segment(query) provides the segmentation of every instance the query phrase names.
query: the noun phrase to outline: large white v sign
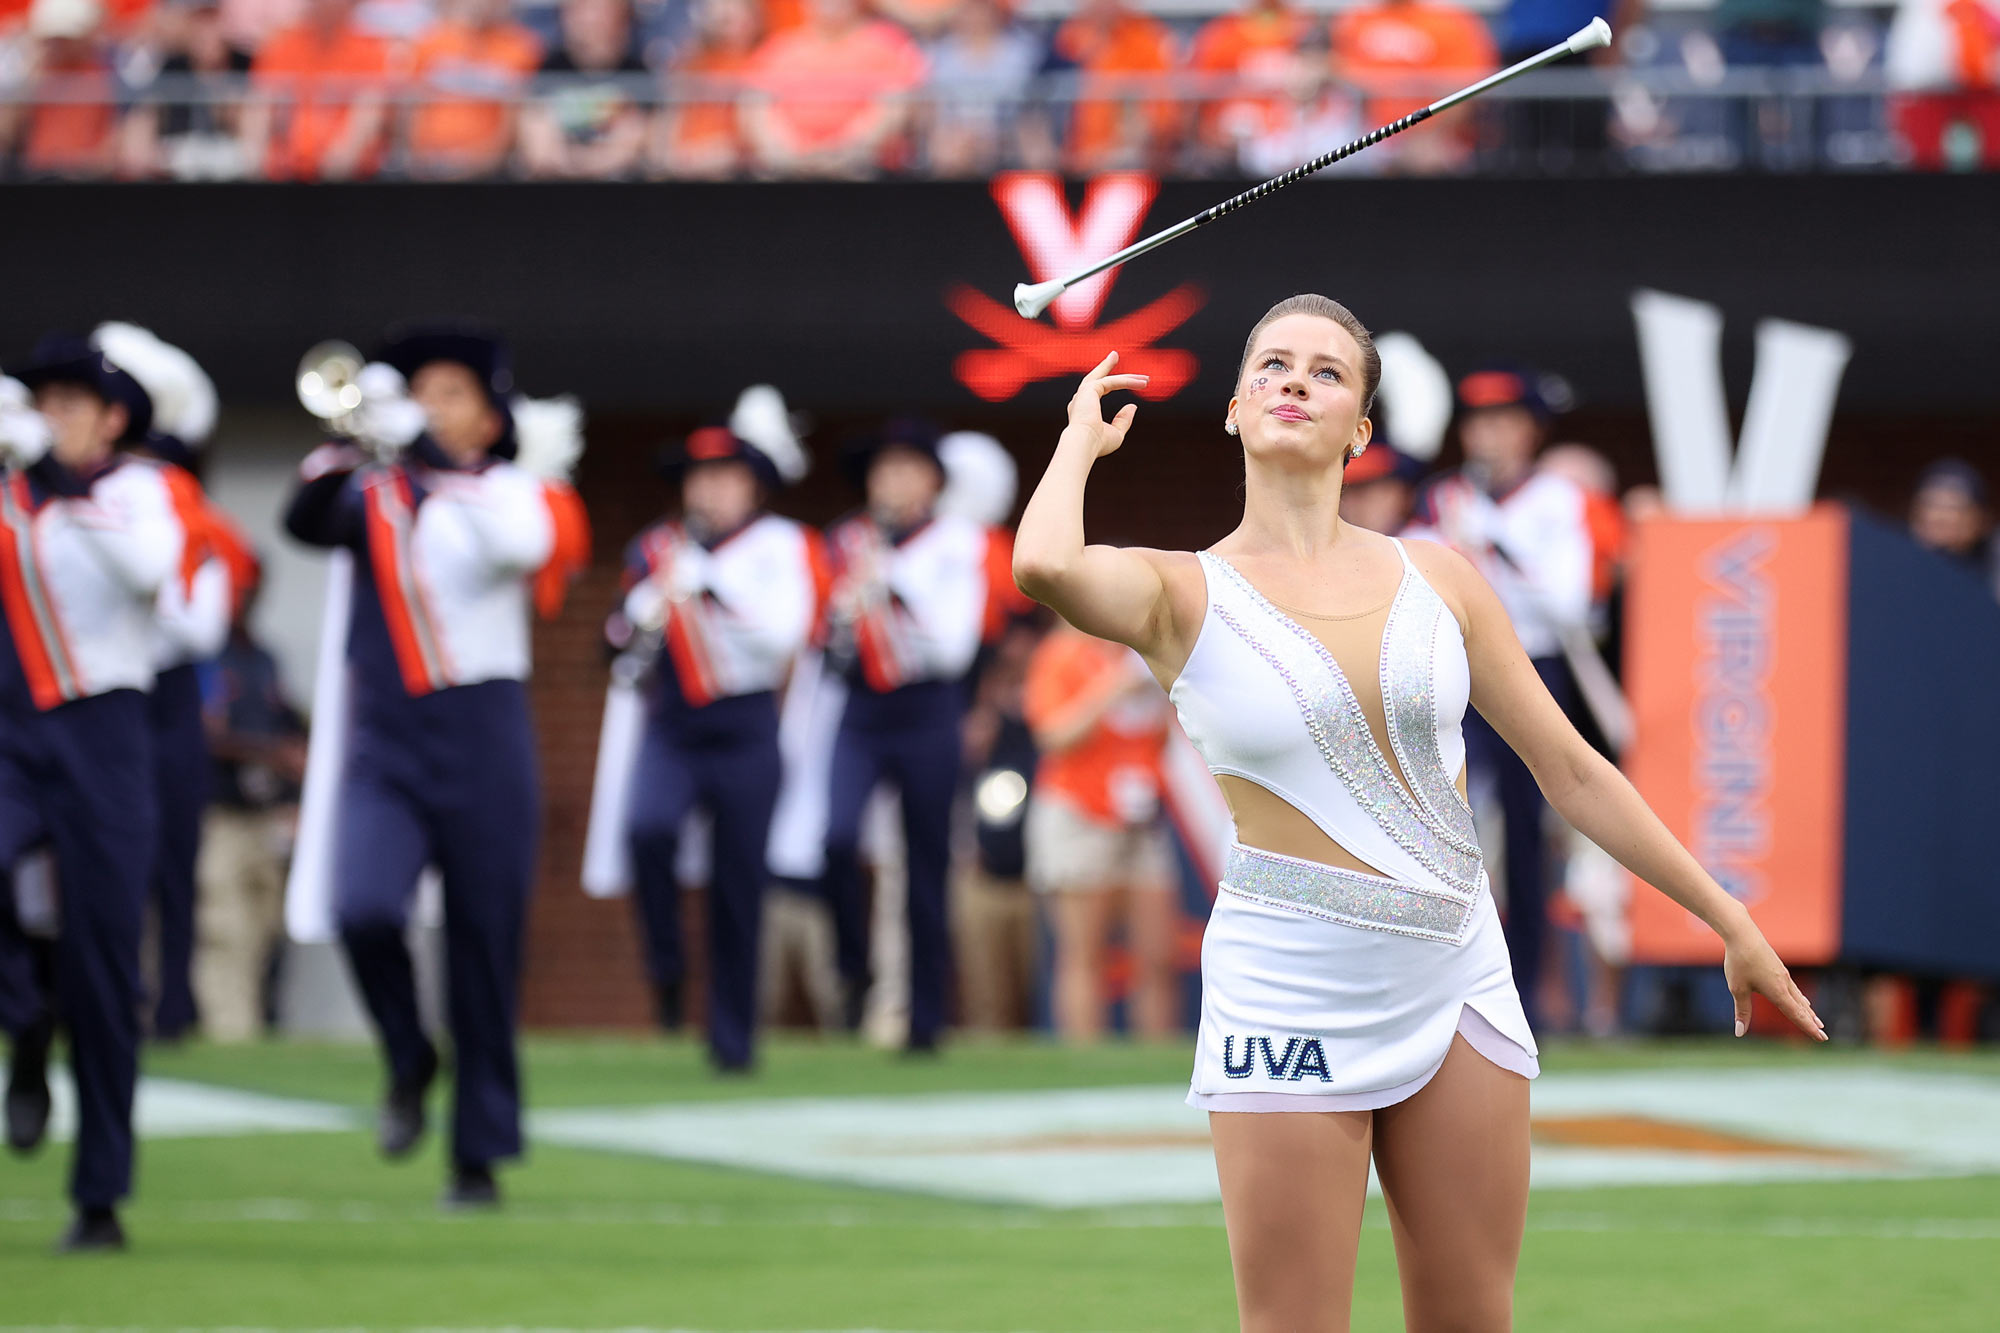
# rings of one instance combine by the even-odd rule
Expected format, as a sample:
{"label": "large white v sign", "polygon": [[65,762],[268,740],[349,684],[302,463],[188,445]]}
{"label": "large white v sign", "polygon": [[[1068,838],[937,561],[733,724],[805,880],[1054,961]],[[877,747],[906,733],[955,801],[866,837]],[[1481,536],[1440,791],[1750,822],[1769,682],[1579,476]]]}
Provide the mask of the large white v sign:
{"label": "large white v sign", "polygon": [[1668,508],[1682,514],[1770,514],[1802,511],[1814,497],[1841,376],[1853,350],[1849,339],[1838,332],[1771,318],[1758,323],[1753,376],[1739,448],[1733,461],[1720,351],[1723,317],[1716,305],[1643,288],[1631,297],[1659,472]]}

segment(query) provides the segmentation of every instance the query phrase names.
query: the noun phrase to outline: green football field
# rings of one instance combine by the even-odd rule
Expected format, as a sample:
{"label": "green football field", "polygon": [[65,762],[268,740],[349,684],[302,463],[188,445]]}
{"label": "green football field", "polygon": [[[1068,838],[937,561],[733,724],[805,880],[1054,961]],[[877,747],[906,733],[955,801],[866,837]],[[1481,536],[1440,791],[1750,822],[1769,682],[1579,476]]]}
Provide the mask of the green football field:
{"label": "green football field", "polygon": [[[370,1053],[357,1048],[278,1044],[244,1051],[197,1047],[149,1055],[147,1075],[173,1082],[199,1108],[215,1088],[261,1095],[237,1101],[352,1117],[351,1128],[248,1132],[196,1125],[142,1144],[140,1193],[126,1216],[134,1248],[123,1256],[58,1259],[47,1251],[66,1214],[60,1197],[67,1145],[0,1165],[0,1329],[558,1329],[1068,1331],[1231,1329],[1234,1309],[1219,1208],[1201,1200],[1055,1208],[813,1179],[784,1171],[683,1161],[644,1152],[542,1143],[505,1180],[509,1204],[492,1216],[445,1216],[433,1202],[443,1173],[435,1137],[417,1160],[390,1166],[375,1158],[364,1118],[378,1080]],[[1921,1177],[1536,1189],[1516,1302],[1522,1330],[2000,1330],[2000,1175],[1931,1173]],[[578,1107],[617,1116],[656,1106],[725,1137],[729,1121],[762,1109],[783,1126],[792,1108],[840,1108],[843,1098],[909,1098],[916,1108],[961,1105],[936,1094],[1004,1094],[999,1105],[1030,1106],[1038,1089],[1154,1089],[1167,1101],[1188,1068],[1185,1048],[1118,1046],[1078,1053],[1035,1043],[959,1046],[921,1063],[837,1042],[775,1041],[754,1080],[717,1080],[687,1043],[541,1038],[529,1043],[530,1098],[550,1125]],[[2000,1055],[1880,1055],[1755,1043],[1553,1047],[1545,1057],[1545,1081],[1717,1079],[1790,1070],[1848,1071],[1877,1091],[1911,1075],[1973,1099],[2000,1096]],[[1361,1255],[1355,1329],[1401,1328],[1391,1245],[1379,1201],[1371,1201]],[[1013,1160],[1062,1184],[1062,1146],[1042,1143]]]}

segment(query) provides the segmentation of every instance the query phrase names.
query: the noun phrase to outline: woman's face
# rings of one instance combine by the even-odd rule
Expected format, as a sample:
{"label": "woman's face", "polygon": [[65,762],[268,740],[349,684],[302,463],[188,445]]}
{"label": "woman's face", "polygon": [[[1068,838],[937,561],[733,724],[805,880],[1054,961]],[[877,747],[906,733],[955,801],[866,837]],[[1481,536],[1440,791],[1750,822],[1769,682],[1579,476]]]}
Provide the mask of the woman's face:
{"label": "woman's face", "polygon": [[57,381],[46,384],[35,392],[35,405],[49,423],[53,437],[51,452],[56,461],[76,471],[87,471],[109,458],[119,437],[124,433],[128,420],[124,406],[105,402],[94,390],[78,384]]}
{"label": "woman's face", "polygon": [[1228,420],[1236,424],[1245,453],[1252,460],[1290,469],[1317,470],[1340,467],[1344,453],[1368,440],[1373,426],[1362,414],[1362,353],[1354,337],[1339,323],[1318,315],[1285,315],[1258,332],[1228,410]]}
{"label": "woman's face", "polygon": [[428,431],[435,443],[458,465],[466,468],[477,462],[501,435],[504,423],[488,398],[476,372],[456,362],[435,361],[419,367],[410,382],[410,396],[425,412]]}

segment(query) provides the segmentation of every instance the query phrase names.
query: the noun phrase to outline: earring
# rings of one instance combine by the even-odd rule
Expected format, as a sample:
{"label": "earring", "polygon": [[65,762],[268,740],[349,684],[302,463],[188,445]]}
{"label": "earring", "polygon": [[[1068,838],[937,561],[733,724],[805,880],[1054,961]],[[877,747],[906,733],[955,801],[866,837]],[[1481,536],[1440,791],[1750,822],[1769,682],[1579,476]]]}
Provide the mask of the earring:
{"label": "earring", "polygon": [[1367,443],[1363,442],[1352,449],[1349,454],[1349,462],[1357,459],[1365,452],[1368,447]]}
{"label": "earring", "polygon": [[1226,421],[1224,427],[1225,432],[1232,436],[1237,436],[1239,432],[1237,424],[1233,421]]}

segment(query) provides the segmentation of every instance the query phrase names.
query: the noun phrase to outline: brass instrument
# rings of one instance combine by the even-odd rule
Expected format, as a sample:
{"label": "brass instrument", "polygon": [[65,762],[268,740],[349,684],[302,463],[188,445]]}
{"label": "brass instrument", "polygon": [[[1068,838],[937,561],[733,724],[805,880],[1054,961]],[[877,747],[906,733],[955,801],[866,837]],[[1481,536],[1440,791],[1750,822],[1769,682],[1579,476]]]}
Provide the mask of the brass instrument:
{"label": "brass instrument", "polygon": [[301,359],[295,377],[295,390],[301,405],[310,413],[321,420],[332,434],[345,438],[355,438],[358,425],[356,414],[363,403],[364,395],[358,381],[365,362],[359,351],[347,342],[329,339],[314,346]]}

